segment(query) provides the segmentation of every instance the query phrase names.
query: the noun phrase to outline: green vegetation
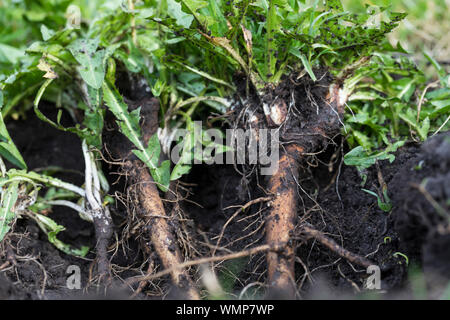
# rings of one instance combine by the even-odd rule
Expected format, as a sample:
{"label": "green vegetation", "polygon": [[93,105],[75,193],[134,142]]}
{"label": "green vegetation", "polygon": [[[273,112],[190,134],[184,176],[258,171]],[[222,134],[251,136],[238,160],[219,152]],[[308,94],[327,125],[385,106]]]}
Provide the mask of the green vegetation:
{"label": "green vegetation", "polygon": [[[429,14],[429,10],[447,24],[441,29],[448,30],[448,9],[443,1],[433,5],[421,0],[415,10],[410,10],[410,1],[396,1],[390,8],[385,0],[367,10],[357,1],[329,1],[267,0],[217,1],[213,0],[113,1],[26,0],[22,1],[0,0],[0,160],[1,174],[0,241],[5,237],[18,217],[30,217],[48,236],[48,240],[63,252],[78,256],[87,255],[88,248],[73,248],[55,237],[65,228],[41,213],[57,204],[73,208],[85,219],[92,221],[93,207],[107,210],[110,201],[108,184],[103,174],[101,164],[93,155],[93,150],[103,151],[102,135],[107,110],[114,115],[121,132],[134,146],[133,152],[147,167],[161,191],[167,191],[171,181],[179,179],[191,170],[191,165],[173,164],[168,160],[159,163],[161,152],[168,149],[168,138],[176,128],[185,128],[189,134],[183,139],[182,159],[206,159],[201,155],[194,154],[194,120],[207,120],[211,115],[220,121],[211,123],[219,128],[237,89],[232,77],[239,73],[245,76],[247,94],[253,87],[257,95],[263,95],[268,86],[275,86],[291,73],[300,72],[316,81],[318,68],[326,68],[342,85],[343,96],[348,97],[342,131],[350,150],[344,157],[345,164],[356,166],[362,174],[378,160],[394,161],[394,152],[408,140],[423,141],[432,135],[450,129],[450,77],[441,60],[434,55],[433,35],[428,36],[424,54],[414,38],[418,25],[401,25],[407,15],[404,10],[416,17]],[[26,116],[31,109],[40,120],[58,129],[76,134],[83,146],[85,160],[89,165],[84,186],[76,186],[45,174],[29,171],[26,163],[8,133],[5,121],[13,121]],[[159,129],[146,146],[142,141],[139,109],[129,111],[118,85],[125,74],[140,77],[160,104]],[[384,202],[375,192],[364,190],[377,197],[379,208],[388,213],[392,207],[387,192],[383,193]],[[40,108],[44,103],[53,105],[57,111],[56,119],[49,118]],[[224,273],[222,281],[230,292],[235,281]],[[61,123],[63,113],[70,116],[74,125],[68,128]],[[400,23],[400,30],[387,37]]]}

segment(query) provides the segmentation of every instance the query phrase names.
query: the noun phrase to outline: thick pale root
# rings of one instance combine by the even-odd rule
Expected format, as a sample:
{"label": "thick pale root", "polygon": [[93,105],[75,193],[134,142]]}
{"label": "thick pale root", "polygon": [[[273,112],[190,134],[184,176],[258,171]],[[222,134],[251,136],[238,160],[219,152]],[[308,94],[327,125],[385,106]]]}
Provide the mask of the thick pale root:
{"label": "thick pale root", "polygon": [[[286,146],[278,162],[278,171],[268,180],[268,190],[275,196],[266,220],[266,240],[269,245],[284,245],[285,249],[281,252],[268,252],[267,257],[269,286],[276,291],[288,297],[295,297],[296,293],[295,274],[295,245],[292,239],[298,211],[298,196],[297,185],[299,170],[299,164],[303,153],[315,151],[330,136],[336,135],[340,129],[340,117],[343,112],[343,104],[346,99],[338,85],[330,85],[327,95],[320,91],[314,91],[319,95],[316,100],[322,101],[321,106],[317,105],[317,115],[306,117],[297,125],[302,125],[301,139]],[[278,108],[284,105],[277,103]]]}
{"label": "thick pale root", "polygon": [[292,144],[287,146],[279,161],[279,166],[277,171],[270,179],[268,185],[269,191],[276,196],[272,202],[272,207],[266,219],[266,242],[271,245],[284,246],[284,250],[280,252],[269,252],[267,255],[268,271],[268,282],[271,287],[284,293],[290,296],[295,296],[294,264],[295,258],[294,245],[291,239],[291,233],[294,229],[297,212],[297,192],[296,183],[298,172],[298,160],[303,149],[296,145]]}
{"label": "thick pale root", "polygon": [[[167,216],[157,187],[149,172],[149,169],[139,160],[133,155],[132,151],[134,147],[129,141],[116,131],[110,134],[109,140],[111,154],[114,158],[123,159],[123,170],[125,175],[129,177],[132,183],[137,186],[132,194],[134,198],[132,201],[140,213],[141,218],[145,220],[145,232],[148,236],[165,269],[171,269],[170,275],[175,286],[190,299],[199,299],[199,295],[195,289],[186,270],[176,267],[184,262],[175,237],[175,232],[169,223],[169,216]],[[133,102],[129,101],[127,102],[132,110],[141,107],[141,113],[142,119],[141,126],[143,137],[143,144],[147,145],[148,141],[158,128],[158,119],[159,103],[157,99],[151,98],[145,98],[140,101]]]}
{"label": "thick pale root", "polygon": [[186,270],[182,268],[176,268],[176,266],[181,264],[183,260],[174,235],[174,232],[168,223],[168,221],[157,187],[149,173],[148,168],[143,167],[137,170],[135,179],[138,183],[136,192],[146,225],[152,244],[161,260],[163,265],[167,269],[173,269],[170,273],[173,283],[186,294],[188,299],[199,299],[199,296]]}

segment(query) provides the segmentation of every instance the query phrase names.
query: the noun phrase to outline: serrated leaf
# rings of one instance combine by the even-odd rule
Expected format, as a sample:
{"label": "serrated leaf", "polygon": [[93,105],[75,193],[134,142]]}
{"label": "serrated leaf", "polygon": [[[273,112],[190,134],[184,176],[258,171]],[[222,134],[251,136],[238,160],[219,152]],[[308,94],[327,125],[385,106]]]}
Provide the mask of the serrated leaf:
{"label": "serrated leaf", "polygon": [[158,165],[160,154],[160,144],[158,138],[158,137],[155,133],[149,140],[148,145],[144,152],[137,150],[133,150],[133,153],[145,163],[147,162],[151,164],[150,168],[153,169],[157,167]]}
{"label": "serrated leaf", "polygon": [[160,177],[159,184],[162,191],[167,191],[170,183],[170,179],[171,175],[170,170],[170,160],[166,160],[162,162],[160,166],[155,169],[158,173],[156,174],[157,173],[153,174],[156,175]]}
{"label": "serrated leaf", "polygon": [[139,111],[135,111],[134,113],[129,113],[127,106],[124,101],[122,97],[117,90],[113,85],[105,82],[102,87],[103,95],[105,101],[110,110],[115,116],[122,132],[131,142],[141,150],[145,150],[140,140],[141,134],[139,124]]}
{"label": "serrated leaf", "polygon": [[173,169],[170,180],[177,180],[183,175],[189,172],[192,167],[192,160],[194,156],[193,153],[193,148],[195,143],[194,138],[194,126],[191,119],[189,117],[185,116],[186,117],[188,133],[183,137],[183,145],[180,158]]}
{"label": "serrated leaf", "polygon": [[81,138],[86,139],[86,143],[90,146],[93,146],[97,148],[101,149],[102,145],[102,140],[101,140],[104,121],[104,110],[99,109],[92,111],[90,109],[85,111],[85,116],[83,122],[87,129],[89,129],[86,133],[80,134]]}
{"label": "serrated leaf", "polygon": [[102,88],[104,99],[111,112],[115,115],[121,131],[134,145],[137,149],[132,152],[148,167],[153,178],[162,191],[167,191],[170,180],[170,163],[164,162],[158,167],[159,156],[160,152],[160,144],[156,134],[149,139],[149,143],[146,148],[141,141],[141,133],[139,125],[139,109],[137,109],[132,112],[128,112],[128,108],[121,96],[113,85],[105,81]]}

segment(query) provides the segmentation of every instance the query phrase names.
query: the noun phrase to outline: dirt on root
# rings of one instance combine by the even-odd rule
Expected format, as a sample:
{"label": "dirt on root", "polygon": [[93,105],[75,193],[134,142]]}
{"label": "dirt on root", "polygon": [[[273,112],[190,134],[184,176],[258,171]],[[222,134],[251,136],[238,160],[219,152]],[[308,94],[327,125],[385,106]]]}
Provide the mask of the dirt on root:
{"label": "dirt on root", "polygon": [[[408,257],[409,263],[423,268],[430,292],[430,297],[437,297],[450,280],[450,256],[448,250],[450,239],[448,219],[450,191],[449,181],[450,151],[450,133],[444,133],[431,138],[421,146],[410,142],[398,151],[394,162],[383,161],[367,170],[367,182],[362,186],[363,179],[356,169],[343,164],[340,137],[336,137],[321,153],[307,158],[300,175],[298,224],[306,221],[332,238],[346,249],[369,259],[381,268],[381,297],[412,297],[414,293],[408,280],[408,267],[404,256]],[[224,223],[243,205],[250,201],[266,195],[257,176],[249,176],[246,180],[230,165],[197,165],[181,182],[189,197],[180,203],[195,250],[190,249],[193,258],[212,254],[219,234],[224,232],[216,254],[242,250],[264,242],[264,221],[267,205],[263,200],[242,211],[223,231]],[[82,290],[68,290],[66,269],[71,265],[80,266],[83,289],[88,283],[94,254],[90,253],[85,259],[76,258],[62,253],[49,243],[45,235],[34,222],[27,219],[19,219],[1,249],[0,265],[10,261],[0,272],[0,299],[57,299],[73,297],[87,297]],[[84,168],[79,139],[75,135],[59,131],[42,122],[31,111],[24,120],[9,121],[8,129],[31,170],[52,166],[60,178],[78,185],[82,185]],[[350,298],[361,289],[368,275],[364,269],[349,263],[314,241],[297,237],[296,279],[303,298]],[[114,274],[124,278],[138,274],[147,268],[147,262],[160,263],[154,255],[142,252],[141,239],[134,239],[133,226],[127,225],[128,217],[123,207],[113,208],[116,235],[121,243],[117,248],[111,240]],[[244,297],[263,298],[266,264],[264,253],[252,257],[216,264],[216,270],[225,290],[237,294],[246,288]],[[86,245],[94,248],[95,238],[93,226],[82,219],[71,209],[56,207],[48,215],[68,229],[57,236],[63,241],[77,246]],[[380,193],[379,173],[387,184],[389,195],[394,205],[392,211],[387,213],[379,209],[375,197],[360,189],[364,188]],[[139,298],[162,298],[170,286],[165,277],[144,289]],[[124,180],[117,184],[116,166],[104,164],[104,170],[115,190],[124,191]],[[52,116],[52,107],[44,107],[43,111]],[[128,239],[122,238],[126,227]],[[115,295],[120,299],[126,295]],[[176,227],[179,221],[173,220]]]}
{"label": "dirt on root", "polygon": [[[437,298],[450,282],[450,266],[448,249],[449,223],[435,211],[435,207],[413,186],[427,180],[427,190],[436,202],[448,213],[449,185],[448,169],[450,133],[444,133],[430,139],[422,146],[415,143],[409,143],[399,150],[393,163],[385,160],[367,170],[364,186],[362,174],[355,168],[343,165],[340,143],[332,144],[319,155],[307,159],[299,189],[301,199],[298,215],[298,225],[307,222],[326,234],[347,250],[367,258],[381,269],[381,290],[376,290],[378,298],[413,298],[415,293],[410,282],[411,270],[409,266],[423,268],[430,298]],[[205,168],[200,166],[189,175],[190,181],[194,181],[199,185],[192,190],[192,198],[198,205],[190,204],[186,210],[200,230],[211,239],[216,239],[224,224],[239,206],[264,194],[256,181],[247,181],[230,166],[214,166]],[[350,263],[316,242],[299,238],[296,253],[296,280],[303,298],[330,298],[334,299],[351,298],[364,292],[364,285],[369,275],[365,269]],[[258,229],[263,223],[266,206],[258,204],[242,213],[228,226],[221,243],[232,243],[226,249],[241,250],[249,246],[263,243],[263,228]],[[233,271],[236,278],[233,289],[237,292],[253,283],[264,282],[266,266],[264,254],[252,257],[230,272],[230,263],[218,267],[218,274],[225,278]],[[386,184],[394,208],[388,213],[380,209],[374,196],[364,192],[362,188],[371,190],[381,195],[380,174]],[[263,297],[264,287],[257,290],[249,290],[247,297]]]}

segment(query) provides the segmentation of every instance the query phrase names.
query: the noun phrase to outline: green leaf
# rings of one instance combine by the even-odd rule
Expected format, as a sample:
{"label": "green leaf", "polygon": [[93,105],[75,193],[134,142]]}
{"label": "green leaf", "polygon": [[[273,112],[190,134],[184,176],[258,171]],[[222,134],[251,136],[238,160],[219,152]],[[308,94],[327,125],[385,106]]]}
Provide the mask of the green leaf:
{"label": "green leaf", "polygon": [[189,28],[192,23],[193,19],[194,21],[194,16],[190,14],[183,12],[181,8],[181,4],[174,0],[167,0],[167,11],[169,15],[170,16],[176,20],[177,24],[185,28]]}
{"label": "green leaf", "polygon": [[[0,111],[0,155],[10,162],[14,165],[22,169],[26,169],[27,167],[25,162],[22,156],[15,145],[8,133],[6,126],[3,119],[2,113]],[[0,108],[2,107],[3,101],[3,94],[0,90]]]}
{"label": "green leaf", "polygon": [[239,274],[243,271],[248,263],[249,259],[246,257],[236,259],[227,261],[226,260],[218,276],[219,282],[225,292],[230,293],[232,292],[236,282],[239,278]]}
{"label": "green leaf", "polygon": [[339,11],[343,11],[343,6],[340,0],[327,0],[326,3],[326,9],[329,10]]}
{"label": "green leaf", "polygon": [[419,136],[420,137],[422,141],[425,141],[427,139],[428,133],[430,129],[430,121],[429,117],[426,117],[423,121],[421,126],[420,126],[417,128]]}
{"label": "green leaf", "polygon": [[395,85],[399,87],[400,91],[397,95],[397,98],[401,99],[405,101],[409,101],[415,89],[415,85],[414,85],[416,81],[415,79],[405,78],[399,79],[401,80],[396,81],[391,85]]}
{"label": "green leaf", "polygon": [[171,164],[169,160],[166,160],[162,162],[160,166],[154,170],[158,172],[152,173],[152,176],[158,176],[159,178],[158,185],[163,192],[167,191],[170,183],[171,178],[170,165]]}
{"label": "green leaf", "polygon": [[360,171],[368,168],[372,165],[378,160],[389,160],[391,163],[396,157],[390,152],[394,152],[406,142],[403,141],[398,141],[393,144],[389,146],[384,150],[380,152],[372,154],[367,153],[361,145],[353,149],[344,156],[344,161],[345,165],[349,165],[356,166]]}
{"label": "green leaf", "polygon": [[365,134],[357,130],[353,130],[352,133],[359,144],[361,146],[366,150],[367,150],[371,149],[372,145],[372,144],[368,136]]}
{"label": "green leaf", "polygon": [[427,60],[433,65],[442,81],[446,73],[444,68],[433,58],[431,54],[425,51],[424,50],[424,55]]}
{"label": "green leaf", "polygon": [[186,115],[185,116],[187,124],[188,133],[183,138],[183,145],[180,158],[173,169],[170,179],[171,181],[179,179],[182,175],[186,174],[192,169],[193,150],[195,142],[194,139],[194,127],[191,119]]}
{"label": "green leaf", "polygon": [[270,79],[275,73],[275,69],[277,60],[275,53],[277,49],[277,45],[274,38],[280,27],[278,18],[277,13],[277,8],[276,1],[270,1],[268,13],[267,17],[266,32],[266,61],[267,59],[266,75],[265,76]]}
{"label": "green leaf", "polygon": [[312,67],[310,63],[304,54],[300,53],[297,49],[293,48],[289,51],[289,52],[295,56],[300,59],[305,69],[306,70],[313,81],[316,81],[317,79],[312,69]]}
{"label": "green leaf", "polygon": [[432,105],[436,107],[436,109],[428,116],[431,118],[433,118],[439,115],[443,114],[447,114],[450,110],[450,99],[445,99],[447,100],[432,100],[431,103]]}
{"label": "green leaf", "polygon": [[383,202],[381,198],[374,192],[366,189],[362,189],[363,191],[376,197],[378,206],[382,211],[386,212],[390,212],[392,209],[392,204],[388,196],[386,191],[384,192],[383,193],[386,202]]}
{"label": "green leaf", "polygon": [[13,208],[18,198],[18,194],[19,182],[17,181],[9,184],[6,190],[3,190],[1,194],[0,220],[0,243],[4,237],[10,230],[10,226],[16,217],[16,215]]}
{"label": "green leaf", "polygon": [[165,87],[165,83],[160,79],[159,78],[153,86],[152,86],[151,90],[154,97],[159,97],[163,91]]}
{"label": "green leaf", "polygon": [[189,71],[199,75],[207,79],[212,81],[223,85],[228,87],[232,89],[235,89],[232,85],[222,80],[212,76],[211,75],[192,66],[186,61],[181,57],[173,55],[170,55],[164,59],[165,64],[169,66],[170,67],[176,67],[178,66],[188,70]]}
{"label": "green leaf", "polygon": [[201,26],[205,27],[205,21],[204,17],[197,12],[199,10],[207,6],[209,2],[202,0],[181,0],[179,1],[182,5],[182,9],[186,12],[192,14],[197,21]]}
{"label": "green leaf", "polygon": [[148,145],[145,151],[137,150],[133,150],[133,153],[140,159],[145,163],[150,163],[149,167],[155,169],[157,168],[159,160],[160,154],[160,144],[158,138],[156,134],[154,134],[149,140]]}
{"label": "green leaf", "polygon": [[40,30],[44,41],[48,41],[50,39],[55,35],[55,31],[46,27],[46,25],[42,24]]}
{"label": "green leaf", "polygon": [[40,214],[34,213],[33,218],[35,219],[39,226],[47,235],[49,242],[53,244],[57,248],[67,254],[80,257],[85,257],[89,251],[89,247],[83,246],[79,249],[74,248],[58,239],[57,236],[58,233],[65,230],[65,227],[57,224],[55,221],[50,218]]}
{"label": "green leaf", "polygon": [[105,68],[104,63],[106,54],[105,50],[96,51],[98,46],[99,40],[97,39],[77,39],[68,46],[68,48],[74,57],[81,66],[78,69],[81,76],[86,83],[96,89],[99,89],[102,85],[105,75]]}
{"label": "green leaf", "polygon": [[24,57],[24,51],[8,45],[0,43],[0,62],[14,64],[18,62],[20,58]]}
{"label": "green leaf", "polygon": [[211,26],[210,24],[210,30],[212,31],[213,35],[222,36],[226,33],[228,29],[226,20],[219,5],[220,1],[214,0],[208,0],[209,4],[208,8],[210,16],[214,22]]}
{"label": "green leaf", "polygon": [[85,111],[85,117],[83,123],[88,130],[79,134],[82,138],[86,139],[86,143],[90,146],[93,146],[100,149],[102,148],[102,132],[104,121],[104,110],[100,109],[93,111],[89,109]]}
{"label": "green leaf", "polygon": [[171,175],[170,174],[170,179],[171,181],[179,179],[182,176],[186,174],[191,170],[192,166],[193,165],[185,164],[181,163],[177,163],[173,169]]}
{"label": "green leaf", "polygon": [[425,96],[428,100],[438,100],[449,99],[450,97],[450,88],[440,88],[435,90],[427,92]]}
{"label": "green leaf", "polygon": [[103,85],[103,94],[106,104],[115,116],[121,132],[133,143],[137,150],[133,150],[133,152],[150,170],[151,175],[162,191],[166,191],[170,182],[170,163],[164,161],[159,168],[158,164],[160,152],[160,144],[156,134],[151,137],[146,148],[141,141],[141,132],[139,124],[139,109],[129,112],[127,107],[118,91],[112,84],[105,82]]}

